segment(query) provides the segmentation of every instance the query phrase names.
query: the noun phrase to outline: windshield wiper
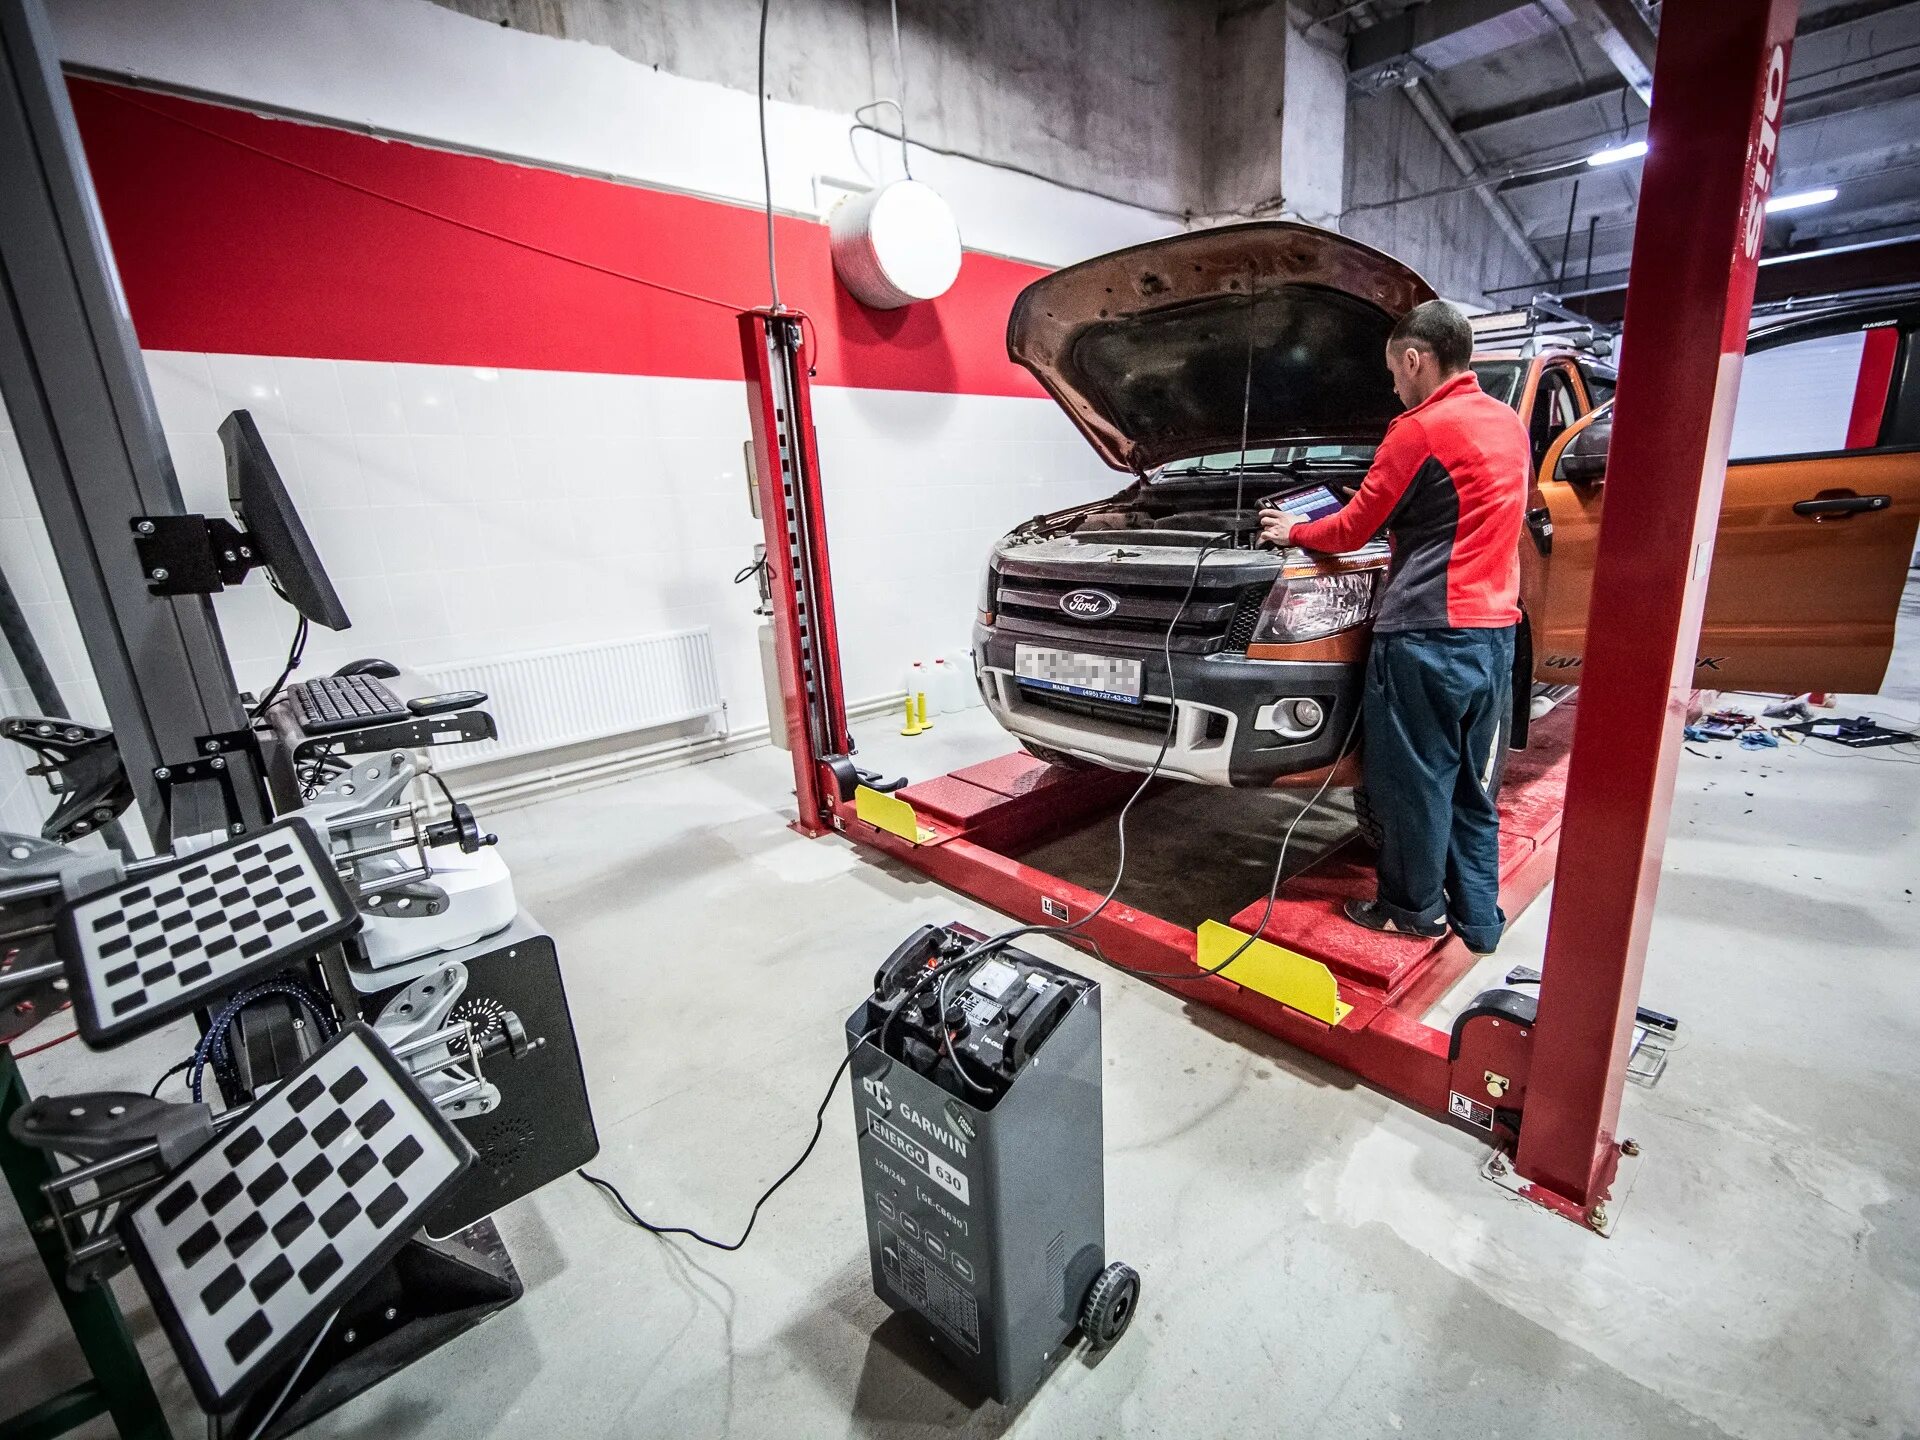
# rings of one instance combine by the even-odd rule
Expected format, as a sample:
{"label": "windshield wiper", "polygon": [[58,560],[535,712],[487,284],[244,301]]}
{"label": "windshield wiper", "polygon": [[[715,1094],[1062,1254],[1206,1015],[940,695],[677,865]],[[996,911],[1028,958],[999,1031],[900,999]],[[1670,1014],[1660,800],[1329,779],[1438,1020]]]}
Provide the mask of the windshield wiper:
{"label": "windshield wiper", "polygon": [[1160,471],[1157,478],[1161,480],[1209,477],[1228,477],[1238,474],[1279,474],[1298,478],[1331,471],[1343,471],[1366,467],[1371,461],[1361,457],[1303,457],[1287,462],[1249,462],[1246,466],[1233,465],[1222,468],[1200,467],[1178,470],[1168,468]]}

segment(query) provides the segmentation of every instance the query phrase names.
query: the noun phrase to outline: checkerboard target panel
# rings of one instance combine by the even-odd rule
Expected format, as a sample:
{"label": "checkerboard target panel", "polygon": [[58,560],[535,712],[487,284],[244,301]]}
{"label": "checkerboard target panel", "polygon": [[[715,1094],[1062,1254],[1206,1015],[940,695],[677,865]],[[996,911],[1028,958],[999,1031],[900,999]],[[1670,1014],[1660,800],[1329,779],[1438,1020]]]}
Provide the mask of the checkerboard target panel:
{"label": "checkerboard target panel", "polygon": [[94,1045],[118,1043],[198,1006],[215,995],[311,955],[359,923],[322,840],[304,820],[290,818],[233,841],[183,857],[168,869],[146,873],[73,904],[62,919],[58,951],[78,973],[71,977],[76,1019],[84,1039]]}
{"label": "checkerboard target panel", "polygon": [[422,1216],[474,1160],[470,1146],[436,1110],[368,1026],[350,1026],[121,1221],[127,1247],[199,1400],[211,1413],[224,1410],[299,1355],[316,1331],[417,1228]]}

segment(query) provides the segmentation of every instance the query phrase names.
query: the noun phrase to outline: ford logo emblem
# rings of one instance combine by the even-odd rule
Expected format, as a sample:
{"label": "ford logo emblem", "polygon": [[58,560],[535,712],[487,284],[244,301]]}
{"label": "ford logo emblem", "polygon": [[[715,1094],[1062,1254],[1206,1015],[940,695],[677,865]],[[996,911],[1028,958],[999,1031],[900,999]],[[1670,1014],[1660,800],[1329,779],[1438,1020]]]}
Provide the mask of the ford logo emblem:
{"label": "ford logo emblem", "polygon": [[1095,589],[1080,589],[1069,592],[1060,598],[1059,605],[1063,611],[1074,618],[1084,620],[1097,620],[1113,614],[1118,607],[1118,602],[1111,594]]}

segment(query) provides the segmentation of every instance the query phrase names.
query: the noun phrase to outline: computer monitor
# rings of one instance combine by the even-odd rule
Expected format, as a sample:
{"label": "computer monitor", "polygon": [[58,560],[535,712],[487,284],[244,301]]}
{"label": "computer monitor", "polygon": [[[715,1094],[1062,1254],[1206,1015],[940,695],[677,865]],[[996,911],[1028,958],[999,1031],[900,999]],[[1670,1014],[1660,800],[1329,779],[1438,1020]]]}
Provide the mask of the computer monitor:
{"label": "computer monitor", "polygon": [[232,412],[218,429],[225,453],[230,502],[282,596],[311,622],[336,631],[349,628],[351,622],[249,412],[243,409]]}

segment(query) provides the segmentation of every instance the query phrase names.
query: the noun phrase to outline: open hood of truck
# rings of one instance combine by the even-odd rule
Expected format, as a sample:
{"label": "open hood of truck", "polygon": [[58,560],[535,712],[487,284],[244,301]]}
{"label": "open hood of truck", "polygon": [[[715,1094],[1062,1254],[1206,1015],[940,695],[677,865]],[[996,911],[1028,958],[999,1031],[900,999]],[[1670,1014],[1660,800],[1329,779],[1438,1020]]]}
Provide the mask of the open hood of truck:
{"label": "open hood of truck", "polygon": [[1173,461],[1239,449],[1251,358],[1251,395],[1244,435],[1248,446],[1377,442],[1400,407],[1383,360],[1386,339],[1400,317],[1435,294],[1417,273],[1378,250],[1315,226],[1275,221],[1216,227],[1150,242],[1065,268],[1031,284],[1016,299],[1009,322],[1008,354],[1034,374],[1111,467],[1142,474]]}

